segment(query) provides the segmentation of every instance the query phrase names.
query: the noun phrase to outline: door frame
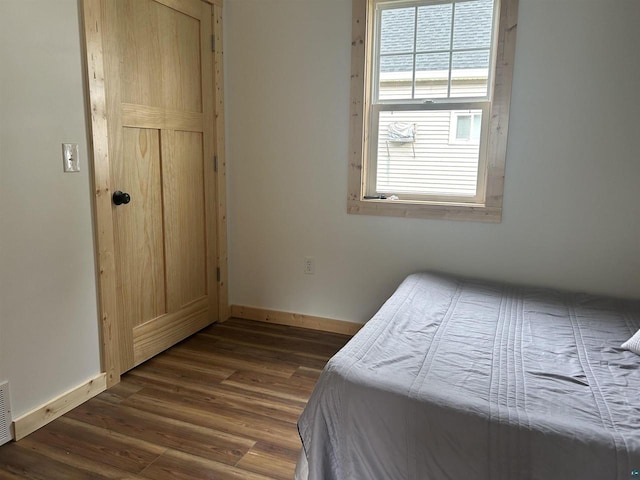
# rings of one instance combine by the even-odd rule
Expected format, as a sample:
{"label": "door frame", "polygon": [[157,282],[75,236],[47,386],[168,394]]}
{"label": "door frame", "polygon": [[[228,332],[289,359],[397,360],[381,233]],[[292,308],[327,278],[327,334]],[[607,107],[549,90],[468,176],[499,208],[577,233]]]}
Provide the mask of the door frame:
{"label": "door frame", "polygon": [[[119,326],[116,321],[116,281],[114,227],[112,209],[109,150],[108,145],[107,114],[100,0],[82,0],[82,12],[86,65],[87,107],[90,120],[91,144],[88,164],[92,166],[92,174],[94,191],[93,208],[95,235],[95,248],[97,267],[100,326],[101,371],[106,373],[107,389],[120,381],[119,340]],[[215,188],[216,266],[218,270],[216,277],[216,290],[218,301],[217,322],[229,319],[228,288],[226,191],[226,173],[224,123],[222,0],[200,0],[212,5],[212,32],[213,78],[214,130],[213,134],[215,163],[217,167],[215,173]],[[155,0],[170,7],[174,0]]]}

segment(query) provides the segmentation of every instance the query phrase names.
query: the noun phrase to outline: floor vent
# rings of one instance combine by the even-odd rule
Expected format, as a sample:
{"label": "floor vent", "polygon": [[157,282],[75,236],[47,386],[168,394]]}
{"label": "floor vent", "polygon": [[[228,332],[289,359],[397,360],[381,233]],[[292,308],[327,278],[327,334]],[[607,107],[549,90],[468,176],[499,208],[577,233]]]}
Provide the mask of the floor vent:
{"label": "floor vent", "polygon": [[9,389],[8,382],[0,383],[0,445],[4,444],[12,440],[11,429],[10,427],[11,423],[9,396]]}

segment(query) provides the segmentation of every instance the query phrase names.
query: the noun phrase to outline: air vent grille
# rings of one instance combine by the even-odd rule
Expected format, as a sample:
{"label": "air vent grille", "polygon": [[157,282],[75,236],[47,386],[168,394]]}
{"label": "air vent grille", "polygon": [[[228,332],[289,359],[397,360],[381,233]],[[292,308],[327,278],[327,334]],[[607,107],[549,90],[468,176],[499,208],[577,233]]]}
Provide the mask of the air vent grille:
{"label": "air vent grille", "polygon": [[0,445],[7,443],[12,439],[11,431],[10,427],[11,421],[9,398],[8,382],[0,383]]}

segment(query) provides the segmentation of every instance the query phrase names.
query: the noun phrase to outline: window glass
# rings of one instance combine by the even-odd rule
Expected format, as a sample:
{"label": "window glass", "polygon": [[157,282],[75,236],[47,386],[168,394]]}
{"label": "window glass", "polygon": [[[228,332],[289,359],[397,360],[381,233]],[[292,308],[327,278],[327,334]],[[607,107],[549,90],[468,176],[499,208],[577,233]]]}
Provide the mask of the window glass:
{"label": "window glass", "polygon": [[451,4],[442,4],[417,7],[418,11],[417,52],[428,52],[449,50],[451,45],[451,25],[453,8]]}
{"label": "window glass", "polygon": [[[383,111],[379,114],[376,184],[376,193],[391,195],[426,195],[472,197],[476,195],[479,151],[479,144],[469,144],[472,133],[473,114],[458,115],[458,133],[465,142],[460,144],[450,142],[450,125],[452,114],[451,110],[432,110],[430,111]],[[395,133],[398,124],[415,126],[413,137],[398,137]]]}
{"label": "window glass", "polygon": [[489,51],[473,51],[469,52],[453,52],[452,57],[451,87],[450,94],[451,97],[485,97],[487,94],[489,67]]}
{"label": "window glass", "polygon": [[455,5],[455,19],[454,23],[453,50],[465,50],[483,48],[488,50],[491,46],[492,21],[493,9],[493,0],[473,0],[469,1],[457,2]]}
{"label": "window glass", "polygon": [[456,140],[471,140],[471,127],[472,119],[471,115],[458,115],[457,117]]}
{"label": "window glass", "polygon": [[395,99],[409,99],[413,98],[413,55],[388,55],[380,57],[379,90],[378,96],[380,100]]}
{"label": "window glass", "polygon": [[486,97],[488,93],[492,23],[493,0],[470,0],[453,5],[452,3],[401,8],[384,8],[380,11],[378,75],[378,100],[447,98],[452,97]]}
{"label": "window glass", "polygon": [[479,143],[481,134],[482,118],[482,112],[466,111],[462,112],[458,111],[452,112],[450,139],[450,143],[468,143],[470,142]]}
{"label": "window glass", "polygon": [[384,10],[381,15],[381,29],[380,54],[384,55],[398,53],[413,53],[414,49],[415,15],[415,7],[408,8],[396,8]]}
{"label": "window glass", "polygon": [[479,141],[481,133],[481,123],[482,115],[480,114],[476,114],[474,115],[473,116],[473,120],[471,132],[471,140],[478,141]]}

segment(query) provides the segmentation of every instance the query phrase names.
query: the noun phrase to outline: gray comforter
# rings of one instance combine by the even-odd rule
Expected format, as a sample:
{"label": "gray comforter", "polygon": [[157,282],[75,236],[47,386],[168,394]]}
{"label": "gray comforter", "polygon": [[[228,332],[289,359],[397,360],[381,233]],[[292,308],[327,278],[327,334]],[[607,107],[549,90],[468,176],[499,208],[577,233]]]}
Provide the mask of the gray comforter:
{"label": "gray comforter", "polygon": [[469,480],[634,480],[634,469],[640,470],[640,356],[619,347],[640,327],[640,303],[532,288],[514,287],[423,273],[409,276],[375,316],[327,365],[298,424],[309,466],[309,480],[356,479]]}

